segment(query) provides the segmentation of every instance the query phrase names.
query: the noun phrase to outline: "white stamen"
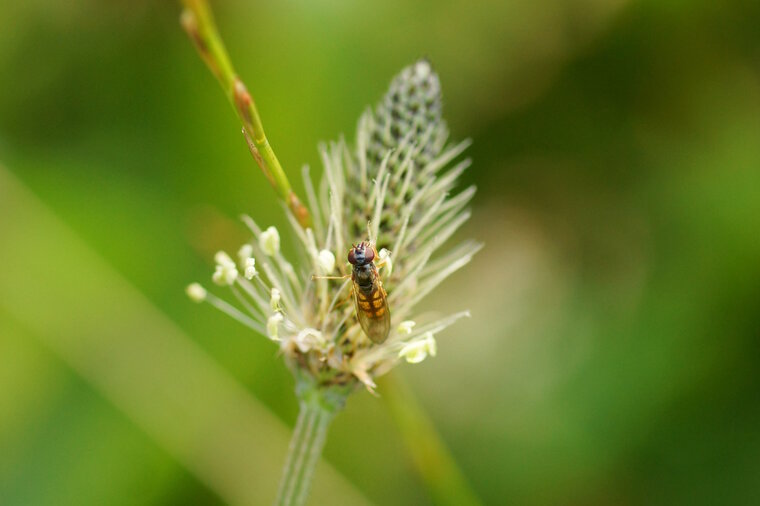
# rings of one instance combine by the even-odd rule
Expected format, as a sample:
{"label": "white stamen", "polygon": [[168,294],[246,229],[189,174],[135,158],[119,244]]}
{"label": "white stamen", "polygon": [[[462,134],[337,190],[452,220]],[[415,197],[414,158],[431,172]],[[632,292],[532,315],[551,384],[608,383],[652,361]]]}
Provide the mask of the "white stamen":
{"label": "white stamen", "polygon": [[411,334],[413,328],[416,324],[417,323],[411,320],[407,320],[402,322],[401,322],[398,327],[398,332],[401,334]]}
{"label": "white stamen", "polygon": [[415,364],[421,362],[429,355],[434,357],[437,352],[437,345],[432,332],[427,332],[422,339],[413,341],[406,344],[399,352],[399,357],[404,359],[409,363]]}
{"label": "white stamen", "polygon": [[319,252],[318,257],[318,262],[324,274],[331,274],[334,270],[336,261],[335,256],[330,250],[324,249]]}
{"label": "white stamen", "polygon": [[302,353],[305,353],[312,349],[321,349],[326,345],[326,341],[320,331],[312,328],[307,328],[302,330],[295,336],[294,341],[295,344]]}
{"label": "white stamen", "polygon": [[222,286],[227,286],[233,284],[238,275],[238,272],[235,264],[229,256],[224,251],[218,251],[215,256],[216,264],[215,271],[212,276],[212,279],[215,284]]}
{"label": "white stamen", "polygon": [[205,300],[207,295],[207,291],[198,283],[192,283],[186,287],[186,293],[189,298],[194,302],[199,303]]}
{"label": "white stamen", "polygon": [[274,226],[270,226],[259,235],[259,246],[263,252],[269,256],[273,256],[279,251],[280,245],[280,238],[278,230]]}
{"label": "white stamen", "polygon": [[383,266],[385,270],[385,276],[391,276],[393,267],[393,264],[390,253],[386,248],[382,248],[379,253],[380,262]]}
{"label": "white stamen", "polygon": [[230,257],[226,252],[222,251],[218,251],[215,255],[214,259],[217,264],[221,264],[223,265],[228,264],[232,264],[234,267],[234,263]]}
{"label": "white stamen", "polygon": [[268,318],[267,323],[267,333],[270,339],[274,341],[279,341],[279,324],[285,319],[281,313],[277,312]]}
{"label": "white stamen", "polygon": [[253,279],[253,277],[257,275],[257,271],[255,265],[255,260],[253,257],[245,258],[245,262],[244,264],[245,268],[244,273],[245,278],[249,280]]}

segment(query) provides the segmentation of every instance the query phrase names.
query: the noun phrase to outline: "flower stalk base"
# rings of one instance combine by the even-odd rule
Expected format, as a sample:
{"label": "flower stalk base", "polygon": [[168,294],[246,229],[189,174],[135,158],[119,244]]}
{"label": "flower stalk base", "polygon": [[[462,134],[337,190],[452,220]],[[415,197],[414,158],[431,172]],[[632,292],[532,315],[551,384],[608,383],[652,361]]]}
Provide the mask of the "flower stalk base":
{"label": "flower stalk base", "polygon": [[296,392],[299,399],[299,414],[292,437],[275,504],[279,506],[299,506],[305,504],[316,466],[322,453],[331,421],[344,405],[348,390],[340,388],[315,386],[312,382],[302,380],[297,383]]}

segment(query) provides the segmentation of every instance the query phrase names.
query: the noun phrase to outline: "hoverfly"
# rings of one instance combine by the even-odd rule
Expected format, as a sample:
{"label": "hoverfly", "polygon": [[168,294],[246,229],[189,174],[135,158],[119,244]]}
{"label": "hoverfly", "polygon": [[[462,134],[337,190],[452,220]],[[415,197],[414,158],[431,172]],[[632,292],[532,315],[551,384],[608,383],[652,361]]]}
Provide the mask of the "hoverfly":
{"label": "hoverfly", "polygon": [[386,293],[380,280],[377,268],[373,260],[378,256],[374,247],[369,243],[361,242],[350,249],[348,255],[348,261],[352,266],[351,278],[353,285],[353,292],[355,311],[361,327],[370,340],[377,344],[383,343],[388,336],[390,329],[390,313]]}

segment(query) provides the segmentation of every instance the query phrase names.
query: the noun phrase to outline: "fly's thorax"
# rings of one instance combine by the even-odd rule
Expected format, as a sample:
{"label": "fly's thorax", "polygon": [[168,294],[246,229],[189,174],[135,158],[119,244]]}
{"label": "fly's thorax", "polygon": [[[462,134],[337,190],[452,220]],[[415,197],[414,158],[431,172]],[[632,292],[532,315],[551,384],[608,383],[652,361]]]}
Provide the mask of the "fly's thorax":
{"label": "fly's thorax", "polygon": [[371,263],[366,265],[355,265],[353,268],[353,278],[356,283],[362,290],[371,291],[374,286],[375,275]]}

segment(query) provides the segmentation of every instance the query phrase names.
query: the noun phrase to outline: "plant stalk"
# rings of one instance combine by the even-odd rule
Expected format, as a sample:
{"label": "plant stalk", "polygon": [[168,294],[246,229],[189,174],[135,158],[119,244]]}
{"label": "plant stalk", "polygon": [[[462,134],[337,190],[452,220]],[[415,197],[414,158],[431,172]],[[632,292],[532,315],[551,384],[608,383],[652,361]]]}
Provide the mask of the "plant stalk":
{"label": "plant stalk", "polygon": [[216,27],[211,10],[206,0],[181,0],[185,7],[180,18],[181,24],[192,40],[199,54],[221,85],[243,124],[243,133],[253,157],[272,186],[304,228],[310,227],[311,220],[309,211],[301,202],[291,187],[287,176],[266,137],[260,117],[254,101],[244,84],[235,71],[225,47]]}
{"label": "plant stalk", "polygon": [[299,398],[299,414],[292,437],[275,504],[279,506],[300,506],[305,504],[316,467],[323,449],[330,424],[336,414],[344,405],[348,390],[316,386],[303,378],[297,385],[296,392]]}

